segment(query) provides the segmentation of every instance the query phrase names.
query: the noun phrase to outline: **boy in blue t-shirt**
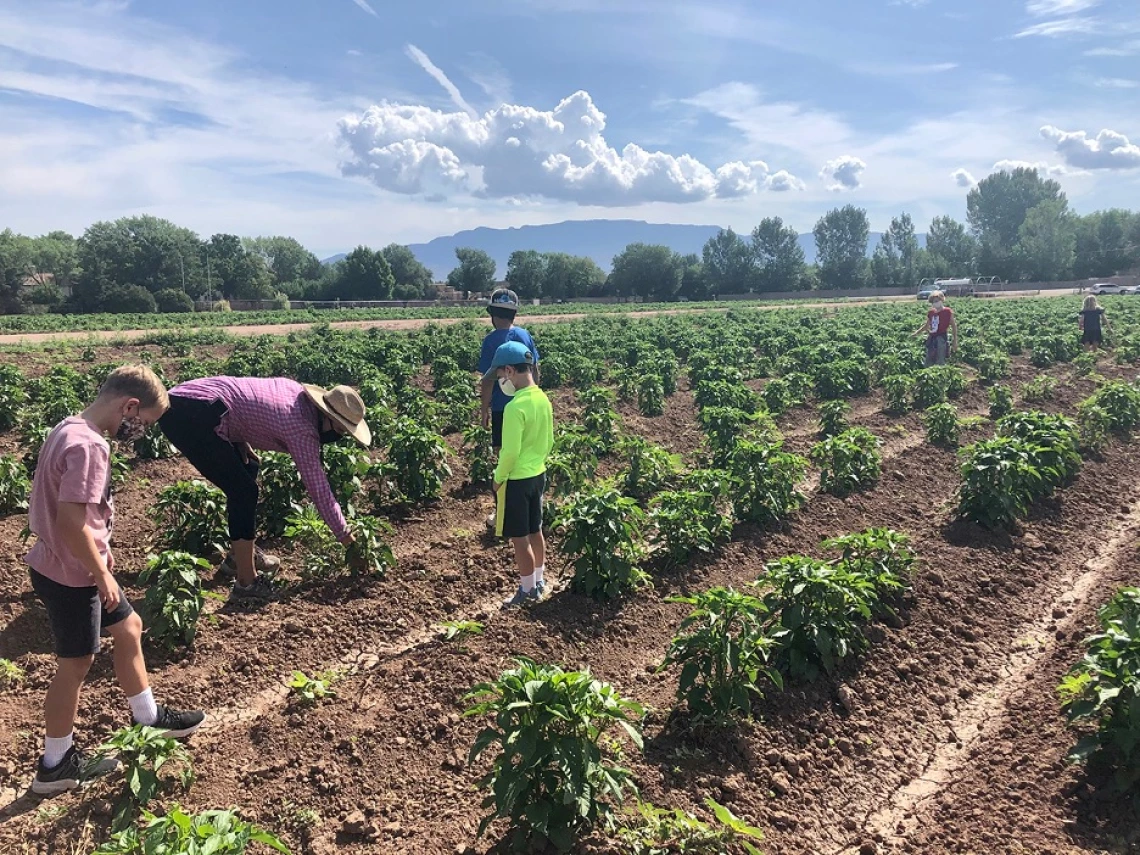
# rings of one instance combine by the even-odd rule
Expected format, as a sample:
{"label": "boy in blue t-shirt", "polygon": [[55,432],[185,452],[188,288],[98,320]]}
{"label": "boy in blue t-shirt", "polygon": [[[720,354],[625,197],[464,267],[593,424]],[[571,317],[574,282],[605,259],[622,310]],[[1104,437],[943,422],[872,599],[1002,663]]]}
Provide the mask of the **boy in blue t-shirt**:
{"label": "boy in blue t-shirt", "polygon": [[521,342],[533,354],[535,382],[539,382],[539,354],[532,338],[526,329],[513,325],[519,304],[517,295],[509,289],[499,288],[492,293],[487,309],[494,328],[484,339],[477,370],[483,375],[481,386],[481,422],[484,428],[490,427],[492,434],[492,447],[497,450],[502,446],[503,413],[510,399],[499,389],[495,371],[491,368],[494,355],[500,346],[510,341]]}

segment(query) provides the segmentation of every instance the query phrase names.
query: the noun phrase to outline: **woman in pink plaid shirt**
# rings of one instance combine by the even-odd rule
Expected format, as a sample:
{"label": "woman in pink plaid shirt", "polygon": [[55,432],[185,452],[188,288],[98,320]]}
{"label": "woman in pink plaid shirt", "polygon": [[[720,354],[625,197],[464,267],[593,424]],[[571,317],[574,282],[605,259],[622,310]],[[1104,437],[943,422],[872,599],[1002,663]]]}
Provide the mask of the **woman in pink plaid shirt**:
{"label": "woman in pink plaid shirt", "polygon": [[[364,418],[365,407],[358,393],[346,385],[327,390],[283,378],[239,378],[222,376],[190,380],[169,390],[170,408],[158,422],[164,434],[198,471],[225,493],[231,549],[221,567],[237,576],[230,599],[234,602],[263,603],[273,598],[273,587],[258,571],[273,570],[280,561],[255,549],[258,459],[254,450],[285,452],[292,456],[315,506],[338,540],[347,546],[355,542],[323,469],[320,446],[346,435],[368,448],[372,437]],[[352,549],[348,550],[351,563],[364,563],[361,557]]]}

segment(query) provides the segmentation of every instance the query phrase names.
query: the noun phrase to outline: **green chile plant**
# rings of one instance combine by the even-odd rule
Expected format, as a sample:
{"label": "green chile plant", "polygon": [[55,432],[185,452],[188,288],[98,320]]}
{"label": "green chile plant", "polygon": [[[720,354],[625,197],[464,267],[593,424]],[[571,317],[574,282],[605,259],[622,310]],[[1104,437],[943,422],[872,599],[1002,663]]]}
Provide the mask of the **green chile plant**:
{"label": "green chile plant", "polygon": [[1042,488],[1043,478],[1037,467],[1034,449],[1022,440],[1006,437],[997,437],[990,440],[983,440],[966,447],[961,453],[960,471],[962,479],[958,492],[957,515],[991,529],[1012,526],[1016,520],[1026,514],[1034,498]]}
{"label": "green chile plant", "polygon": [[782,688],[782,678],[769,664],[776,642],[768,629],[769,609],[761,598],[727,588],[717,587],[696,595],[669,597],[667,601],[689,605],[694,608],[682,622],[658,671],[679,663],[682,667],[677,692],[677,700],[686,704],[695,719],[717,726],[727,725],[736,717],[750,718],[753,697],[763,697],[763,682]]}
{"label": "green chile plant", "polygon": [[336,698],[337,694],[332,685],[340,675],[335,672],[320,673],[311,678],[301,670],[294,670],[286,684],[291,694],[296,697],[301,705],[310,706],[326,699]]}
{"label": "green chile plant", "polygon": [[681,456],[676,454],[637,435],[632,435],[623,438],[619,443],[619,452],[628,465],[623,474],[623,490],[625,494],[640,501],[644,501],[654,494],[668,488],[677,479],[682,463]]}
{"label": "green chile plant", "polygon": [[142,828],[134,825],[117,832],[93,851],[92,855],[245,855],[252,845],[257,844],[285,855],[289,855],[289,849],[274,835],[241,819],[234,810],[207,810],[195,815],[187,814],[175,803],[164,817],[142,810]]}
{"label": "green chile plant", "polygon": [[643,376],[640,381],[637,388],[637,399],[639,412],[645,417],[654,417],[662,415],[664,411],[665,390],[660,375],[650,373]]}
{"label": "green chile plant", "polygon": [[308,494],[295,462],[289,454],[281,452],[262,452],[260,456],[258,518],[260,532],[269,537],[278,537],[284,534],[288,518],[306,504]]}
{"label": "green chile plant", "polygon": [[0,658],[0,689],[8,689],[18,685],[23,682],[26,677],[26,671],[15,663],[6,658]]}
{"label": "green chile plant", "polygon": [[383,578],[388,570],[396,566],[396,559],[388,540],[394,531],[388,521],[375,517],[348,515],[346,522],[356,541],[347,547],[338,542],[319,514],[310,504],[288,518],[284,533],[286,537],[298,540],[306,550],[302,565],[302,578],[308,582],[329,580],[350,573],[348,559],[350,554],[362,555],[367,571],[373,576]]}
{"label": "green chile plant", "polygon": [[822,547],[827,550],[840,552],[839,561],[849,569],[871,579],[876,589],[882,593],[902,589],[909,582],[916,558],[909,545],[911,541],[907,535],[888,528],[870,528],[860,532],[823,540]]}
{"label": "green chile plant", "polygon": [[1023,385],[1022,394],[1024,401],[1028,403],[1038,403],[1053,399],[1057,380],[1049,376],[1041,375]]}
{"label": "green chile plant", "polygon": [[845,401],[837,399],[824,401],[819,406],[819,429],[818,434],[821,439],[826,439],[842,433],[848,429],[847,417],[851,408]]}
{"label": "green chile plant", "polygon": [[468,755],[472,763],[494,745],[502,749],[478,785],[489,792],[482,805],[493,810],[480,822],[480,836],[496,819],[507,819],[511,825],[512,849],[550,845],[561,852],[571,852],[580,836],[612,816],[614,803],[621,803],[628,792],[637,793],[629,770],[607,762],[600,744],[611,728],[620,728],[640,751],[643,743],[636,724],[644,715],[644,709],[584,671],[566,671],[555,665],[542,665],[524,657],[516,657],[516,668],[504,672],[497,681],[477,684],[464,699],[471,702],[464,716],[491,716],[494,722],[479,733]]}
{"label": "green chile plant", "polygon": [[991,386],[988,393],[989,401],[989,417],[996,421],[1013,411],[1013,394],[1009,387],[1001,384]]}
{"label": "green chile plant", "polygon": [[208,561],[185,552],[167,551],[148,557],[147,566],[139,575],[139,582],[147,586],[143,605],[147,616],[146,626],[148,637],[167,650],[191,645],[196,637],[198,620],[205,602],[200,575],[211,567]]}
{"label": "green chile plant", "polygon": [[1081,463],[1078,432],[1075,424],[1063,416],[1036,412],[1010,413],[998,422],[997,436],[1011,437],[1025,442],[1032,450],[1034,462],[1042,478],[1040,490],[1033,498],[1048,495],[1055,488],[1072,479],[1078,473]]}
{"label": "green chile plant", "polygon": [[361,492],[372,465],[368,452],[353,440],[349,438],[343,438],[335,442],[322,445],[321,450],[322,462],[331,488],[339,504],[343,507],[348,507]]}
{"label": "green chile plant", "polygon": [[495,467],[495,460],[492,447],[492,437],[490,429],[475,424],[467,427],[463,433],[463,440],[467,453],[466,457],[468,465],[468,482],[473,485],[485,485],[491,482]]}
{"label": "green chile plant", "polygon": [[606,456],[616,449],[619,436],[620,417],[613,408],[614,396],[611,390],[596,386],[580,391],[577,397],[584,408],[583,417],[583,425],[586,432],[593,440],[598,456]]}
{"label": "green chile plant", "polygon": [[681,564],[697,553],[711,553],[716,546],[730,539],[733,526],[732,515],[714,493],[684,489],[661,492],[651,500],[648,520],[652,544],[661,548],[672,563]]}
{"label": "green chile plant", "polygon": [[873,487],[877,482],[881,472],[880,440],[865,428],[851,428],[838,435],[822,441],[813,446],[810,453],[811,458],[821,469],[821,487],[824,491],[840,497]]}
{"label": "green chile plant", "polygon": [[1085,451],[1099,452],[1107,445],[1112,427],[1112,416],[1093,399],[1087,399],[1078,405],[1077,417],[1076,421],[1080,448]]}
{"label": "green chile plant", "polygon": [[756,394],[739,380],[733,381],[721,379],[699,381],[694,391],[694,399],[698,408],[702,410],[710,407],[735,409],[750,413],[755,412],[760,404]]}
{"label": "green chile plant", "polygon": [[782,437],[772,417],[765,410],[752,413],[733,408],[707,407],[699,413],[698,420],[705,434],[713,466],[724,468],[740,440],[770,443],[782,442]]}
{"label": "green chile plant", "polygon": [[735,515],[739,520],[767,524],[779,522],[800,508],[806,500],[797,487],[807,472],[807,461],[797,455],[784,451],[780,444],[739,440],[727,460],[727,470],[730,476],[730,496]]}
{"label": "green chile plant", "polygon": [[1106,412],[1109,418],[1109,427],[1113,432],[1123,435],[1128,434],[1140,425],[1140,387],[1121,381],[1110,381],[1101,386],[1089,399]]}
{"label": "green chile plant", "polygon": [[1098,613],[1100,631],[1085,640],[1085,653],[1062,680],[1058,688],[1064,711],[1071,726],[1094,724],[1097,732],[1082,737],[1069,752],[1068,759],[1072,763],[1098,761],[1112,771],[1112,788],[1120,793],[1134,792],[1140,781],[1140,588],[1128,587],[1118,591]]}
{"label": "green chile plant", "polygon": [[789,556],[768,563],[756,586],[764,590],[763,601],[770,615],[768,635],[774,643],[772,653],[773,666],[794,679],[815,680],[821,671],[831,675],[846,656],[865,649],[867,642],[859,625],[870,620],[879,604],[880,593],[874,579],[842,561],[826,562],[801,556]]}
{"label": "green chile plant", "polygon": [[903,414],[910,410],[914,391],[915,381],[913,377],[909,375],[894,374],[884,377],[881,382],[886,400],[886,411],[892,414]]}
{"label": "green chile plant", "polygon": [[162,432],[158,425],[154,424],[149,427],[142,437],[134,441],[133,449],[137,458],[147,460],[168,459],[174,457],[178,452]]}
{"label": "green chile plant", "polygon": [[774,416],[779,416],[793,407],[802,403],[802,399],[798,399],[794,394],[790,383],[785,378],[772,378],[760,392],[761,401],[768,412]]}
{"label": "green chile plant", "polygon": [[1008,376],[1010,369],[1010,359],[1008,355],[994,350],[988,350],[979,354],[974,360],[974,364],[978,371],[982,383],[992,384]]}
{"label": "green chile plant", "polygon": [[417,503],[438,499],[442,493],[444,482],[451,472],[448,462],[450,451],[442,436],[411,418],[401,416],[395,423],[389,439],[388,459],[382,472],[389,477],[392,488],[393,498],[400,502]]}
{"label": "green chile plant", "polygon": [[571,589],[599,601],[613,600],[647,583],[650,579],[640,565],[646,554],[641,540],[646,516],[634,499],[624,497],[612,483],[603,480],[570,497],[558,510],[554,525],[565,532],[560,549],[573,559],[574,574],[571,580]]}
{"label": "green chile plant", "polygon": [[26,511],[30,497],[31,483],[24,465],[13,455],[0,455],[0,515]]}
{"label": "green chile plant", "polygon": [[176,739],[166,737],[159,728],[136,725],[115,731],[93,754],[92,765],[104,757],[117,756],[125,768],[125,784],[112,818],[112,831],[120,832],[132,825],[142,810],[168,787],[159,774],[162,769],[178,770],[178,782],[184,792],[189,788],[194,778],[192,759],[185,747]]}
{"label": "green chile plant", "polygon": [[162,490],[150,512],[158,533],[157,544],[166,550],[187,552],[199,557],[210,557],[217,553],[225,553],[229,543],[224,492],[202,480],[194,479],[189,481],[180,481]]}
{"label": "green chile plant", "polygon": [[25,388],[23,375],[15,365],[0,365],[0,432],[5,432],[12,429],[20,422],[22,413],[28,401],[28,395]]}
{"label": "green chile plant", "polygon": [[957,447],[959,440],[959,425],[957,408],[949,402],[935,405],[927,409],[924,416],[928,442],[933,445],[947,447]]}

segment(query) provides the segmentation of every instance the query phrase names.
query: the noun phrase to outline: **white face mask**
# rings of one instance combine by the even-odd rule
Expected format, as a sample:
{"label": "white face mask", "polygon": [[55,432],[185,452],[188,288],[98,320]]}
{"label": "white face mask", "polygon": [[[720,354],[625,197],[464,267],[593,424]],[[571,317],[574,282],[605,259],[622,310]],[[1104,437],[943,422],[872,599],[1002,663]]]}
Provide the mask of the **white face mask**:
{"label": "white face mask", "polygon": [[513,382],[507,378],[503,377],[498,379],[499,389],[508,397],[513,397],[516,393],[516,388]]}
{"label": "white face mask", "polygon": [[936,301],[931,303],[931,306],[934,311],[941,311],[944,305],[941,301]]}

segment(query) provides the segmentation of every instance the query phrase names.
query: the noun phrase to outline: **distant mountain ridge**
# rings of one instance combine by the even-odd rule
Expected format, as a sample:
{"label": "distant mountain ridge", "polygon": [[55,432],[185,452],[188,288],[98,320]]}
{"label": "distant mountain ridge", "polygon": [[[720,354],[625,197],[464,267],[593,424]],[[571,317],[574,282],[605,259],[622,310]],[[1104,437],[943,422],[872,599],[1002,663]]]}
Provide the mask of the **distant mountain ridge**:
{"label": "distant mountain ridge", "polygon": [[[498,229],[482,227],[408,246],[419,260],[432,271],[437,280],[442,281],[457,264],[455,249],[462,247],[482,248],[496,263],[496,277],[505,277],[509,256],[516,250],[535,250],[541,252],[557,252],[590,257],[605,271],[610,271],[613,257],[619,254],[631,243],[663,244],[682,254],[700,254],[705,243],[723,228],[715,225],[658,224],[632,220],[603,220],[566,221],[559,223]],[[816,248],[813,234],[799,234],[799,241],[809,264],[816,260]],[[868,248],[869,255],[879,241],[880,233],[871,233]],[[343,259],[344,253],[323,260],[327,264]],[[920,245],[925,245],[925,234],[918,235]]]}

